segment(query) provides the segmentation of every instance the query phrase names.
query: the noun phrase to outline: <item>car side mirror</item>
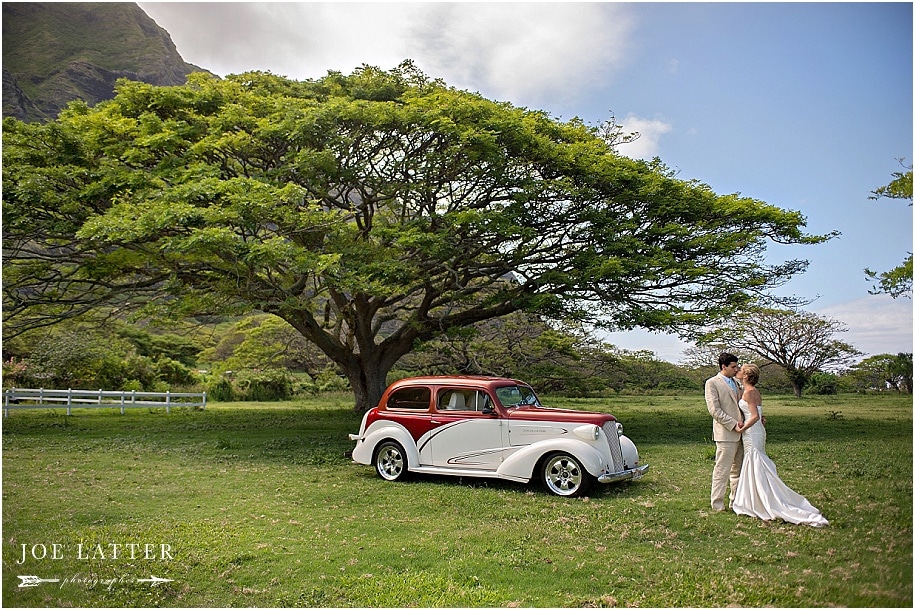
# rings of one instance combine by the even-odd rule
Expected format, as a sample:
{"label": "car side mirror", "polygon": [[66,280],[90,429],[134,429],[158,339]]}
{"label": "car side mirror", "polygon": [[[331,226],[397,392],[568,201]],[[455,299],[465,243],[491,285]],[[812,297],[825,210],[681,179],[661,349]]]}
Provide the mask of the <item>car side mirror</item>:
{"label": "car side mirror", "polygon": [[495,413],[495,409],[491,406],[485,406],[482,410],[483,415],[484,414],[491,415]]}

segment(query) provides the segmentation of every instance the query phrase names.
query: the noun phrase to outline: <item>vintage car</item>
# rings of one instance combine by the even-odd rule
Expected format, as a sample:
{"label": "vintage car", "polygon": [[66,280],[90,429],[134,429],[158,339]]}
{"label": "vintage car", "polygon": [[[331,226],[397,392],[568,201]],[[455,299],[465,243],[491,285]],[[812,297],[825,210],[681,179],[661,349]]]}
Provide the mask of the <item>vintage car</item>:
{"label": "vintage car", "polygon": [[610,414],[543,407],[530,386],[520,381],[505,378],[457,376],[403,378],[386,389],[378,405],[365,413],[358,434],[348,435],[357,444],[351,455],[355,462],[373,466],[383,479],[396,482],[411,473],[497,478],[525,483],[540,478],[548,491],[559,496],[578,496],[587,492],[593,482],[608,483],[640,478],[649,466],[640,462],[637,448],[622,432],[622,425]]}

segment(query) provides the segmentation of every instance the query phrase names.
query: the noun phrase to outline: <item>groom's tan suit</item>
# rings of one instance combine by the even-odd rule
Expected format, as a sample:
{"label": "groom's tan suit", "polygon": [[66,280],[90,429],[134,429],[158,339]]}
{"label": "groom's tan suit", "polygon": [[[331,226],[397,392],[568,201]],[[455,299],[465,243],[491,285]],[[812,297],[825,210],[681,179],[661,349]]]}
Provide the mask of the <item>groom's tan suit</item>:
{"label": "groom's tan suit", "polygon": [[705,398],[708,410],[713,419],[713,437],[717,445],[715,465],[712,478],[711,503],[713,510],[724,510],[724,498],[729,479],[732,499],[738,483],[743,459],[743,449],[741,433],[735,430],[736,425],[744,419],[738,405],[738,395],[729,384],[726,377],[720,373],[705,382]]}

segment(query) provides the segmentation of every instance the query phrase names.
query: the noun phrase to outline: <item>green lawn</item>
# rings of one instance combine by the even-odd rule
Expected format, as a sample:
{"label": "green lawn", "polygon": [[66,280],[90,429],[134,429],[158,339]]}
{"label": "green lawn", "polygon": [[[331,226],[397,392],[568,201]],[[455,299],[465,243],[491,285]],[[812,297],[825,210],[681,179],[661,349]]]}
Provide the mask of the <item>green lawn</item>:
{"label": "green lawn", "polygon": [[[550,405],[611,411],[617,416],[651,468],[642,481],[598,488],[589,498],[570,500],[547,495],[540,487],[493,481],[426,477],[390,484],[344,456],[360,423],[347,396],[271,404],[214,404],[205,411],[77,410],[69,418],[60,411],[14,411],[3,423],[3,606],[176,606],[495,607],[624,606],[819,606],[912,607],[912,399],[908,396],[850,396],[765,399],[770,452],[784,480],[822,510],[832,524],[823,530],[708,511],[709,483],[714,452],[710,421],[702,397],[620,397],[604,400],[552,399]],[[60,580],[21,588],[19,575]],[[153,577],[172,579],[166,583],[136,582]]]}

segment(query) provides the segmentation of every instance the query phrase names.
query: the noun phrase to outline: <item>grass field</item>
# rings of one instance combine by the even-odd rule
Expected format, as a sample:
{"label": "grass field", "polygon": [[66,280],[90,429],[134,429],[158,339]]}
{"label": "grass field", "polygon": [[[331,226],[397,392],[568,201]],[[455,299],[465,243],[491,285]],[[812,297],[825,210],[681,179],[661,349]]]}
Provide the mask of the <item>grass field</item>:
{"label": "grass field", "polygon": [[[603,400],[552,399],[550,405],[611,411],[617,416],[651,468],[642,481],[598,488],[589,498],[570,500],[550,496],[539,487],[492,481],[422,477],[403,483],[384,483],[370,467],[352,464],[344,454],[359,423],[347,396],[273,404],[214,404],[204,411],[78,410],[69,418],[60,411],[15,411],[3,423],[3,549],[2,602],[5,607],[237,606],[432,607],[487,607],[647,606],[912,607],[912,399],[908,396],[767,397],[769,452],[784,480],[822,510],[832,524],[823,530],[708,511],[709,482],[714,451],[710,420],[701,397],[620,397]],[[23,575],[59,581],[19,587]],[[154,576],[171,582],[148,582]]]}

